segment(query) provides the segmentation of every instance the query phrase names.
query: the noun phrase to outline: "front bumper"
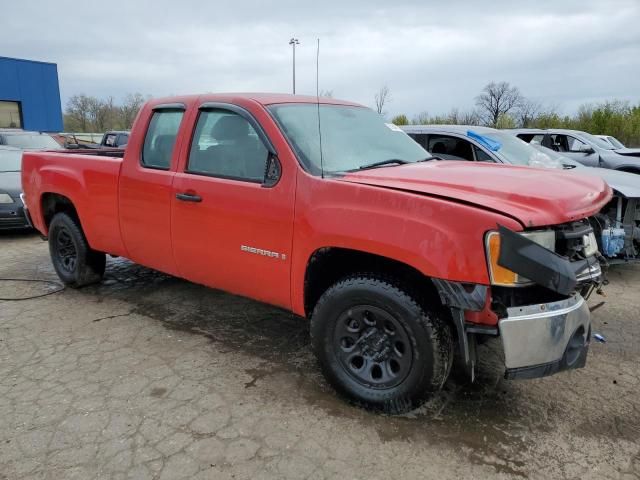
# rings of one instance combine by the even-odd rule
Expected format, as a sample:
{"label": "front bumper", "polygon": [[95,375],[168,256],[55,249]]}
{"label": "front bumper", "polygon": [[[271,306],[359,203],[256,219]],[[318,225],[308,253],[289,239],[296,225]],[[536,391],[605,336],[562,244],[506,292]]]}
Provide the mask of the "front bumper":
{"label": "front bumper", "polygon": [[585,366],[591,333],[590,314],[587,304],[578,293],[567,299],[551,303],[507,308],[507,317],[499,320],[499,329],[504,349],[506,370],[505,378],[510,379],[543,377],[565,370],[580,368]]}
{"label": "front bumper", "polygon": [[17,229],[28,228],[31,226],[26,213],[26,211],[21,200],[14,198],[14,203],[0,205],[0,230]]}

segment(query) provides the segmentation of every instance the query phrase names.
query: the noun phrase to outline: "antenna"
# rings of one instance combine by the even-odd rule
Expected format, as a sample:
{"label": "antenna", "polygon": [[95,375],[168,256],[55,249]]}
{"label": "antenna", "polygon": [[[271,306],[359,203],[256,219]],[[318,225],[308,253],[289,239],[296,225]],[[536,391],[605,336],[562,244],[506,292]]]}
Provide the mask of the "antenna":
{"label": "antenna", "polygon": [[322,141],[321,124],[320,111],[319,88],[319,51],[320,41],[318,37],[317,41],[316,64],[316,88],[317,106],[318,128],[319,138],[320,160],[321,174],[321,178],[324,178],[323,158],[322,147]]}

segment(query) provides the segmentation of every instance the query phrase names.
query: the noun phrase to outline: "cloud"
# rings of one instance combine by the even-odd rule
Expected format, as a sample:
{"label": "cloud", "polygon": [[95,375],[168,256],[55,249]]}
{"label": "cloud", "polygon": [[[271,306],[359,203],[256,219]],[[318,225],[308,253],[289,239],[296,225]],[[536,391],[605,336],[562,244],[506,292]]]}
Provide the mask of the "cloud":
{"label": "cloud", "polygon": [[451,107],[470,108],[482,86],[493,80],[506,80],[518,86],[524,94],[572,113],[580,104],[614,97],[637,102],[640,98],[636,83],[640,72],[640,4],[637,0],[601,1],[486,2],[362,1],[284,2],[152,1],[114,1],[91,6],[87,2],[63,0],[55,2],[37,1],[11,3],[3,28],[3,55],[57,62],[63,100],[76,93],[120,98],[131,91],[157,96],[185,93],[228,91],[291,91],[291,49],[288,38],[296,36],[301,42],[297,49],[297,92],[315,93],[316,38],[320,38],[320,89],[332,90],[335,96],[372,105],[374,93],[385,83],[392,91],[389,113],[447,112]]}

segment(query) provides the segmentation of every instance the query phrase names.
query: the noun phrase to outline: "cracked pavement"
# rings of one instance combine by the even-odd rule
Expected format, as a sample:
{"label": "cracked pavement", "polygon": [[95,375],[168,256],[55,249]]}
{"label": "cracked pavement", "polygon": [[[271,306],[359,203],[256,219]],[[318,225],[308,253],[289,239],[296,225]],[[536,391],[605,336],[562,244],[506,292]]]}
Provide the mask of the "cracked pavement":
{"label": "cracked pavement", "polygon": [[[475,385],[451,378],[441,393],[416,412],[400,417],[379,416],[348,405],[326,385],[309,350],[307,322],[284,311],[167,276],[120,259],[108,259],[106,280],[99,285],[21,301],[0,301],[0,479],[180,479],[267,479],[490,478],[640,478],[640,313],[640,265],[612,268],[606,298],[594,296],[589,305],[607,302],[593,313],[593,329],[608,338],[606,344],[592,343],[586,368],[534,381],[506,381],[501,378],[498,349],[492,343],[481,347],[482,360]],[[33,234],[0,234],[0,277],[58,281],[50,264],[47,245]],[[50,292],[56,285],[1,280],[0,298],[19,298]]]}

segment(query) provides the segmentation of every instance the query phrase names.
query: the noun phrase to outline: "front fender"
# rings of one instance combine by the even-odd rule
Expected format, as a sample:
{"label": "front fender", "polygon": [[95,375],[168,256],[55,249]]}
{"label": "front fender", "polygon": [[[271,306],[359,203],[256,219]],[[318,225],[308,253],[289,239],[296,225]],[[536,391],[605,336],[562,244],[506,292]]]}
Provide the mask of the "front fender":
{"label": "front fender", "polygon": [[295,313],[304,313],[304,284],[306,270],[311,256],[319,249],[326,247],[338,247],[383,256],[405,264],[432,278],[489,285],[484,243],[485,232],[495,229],[499,223],[519,232],[523,226],[511,218],[473,206],[419,194],[331,180],[318,181],[303,179],[296,201],[296,225],[294,232],[292,263],[292,302]]}

